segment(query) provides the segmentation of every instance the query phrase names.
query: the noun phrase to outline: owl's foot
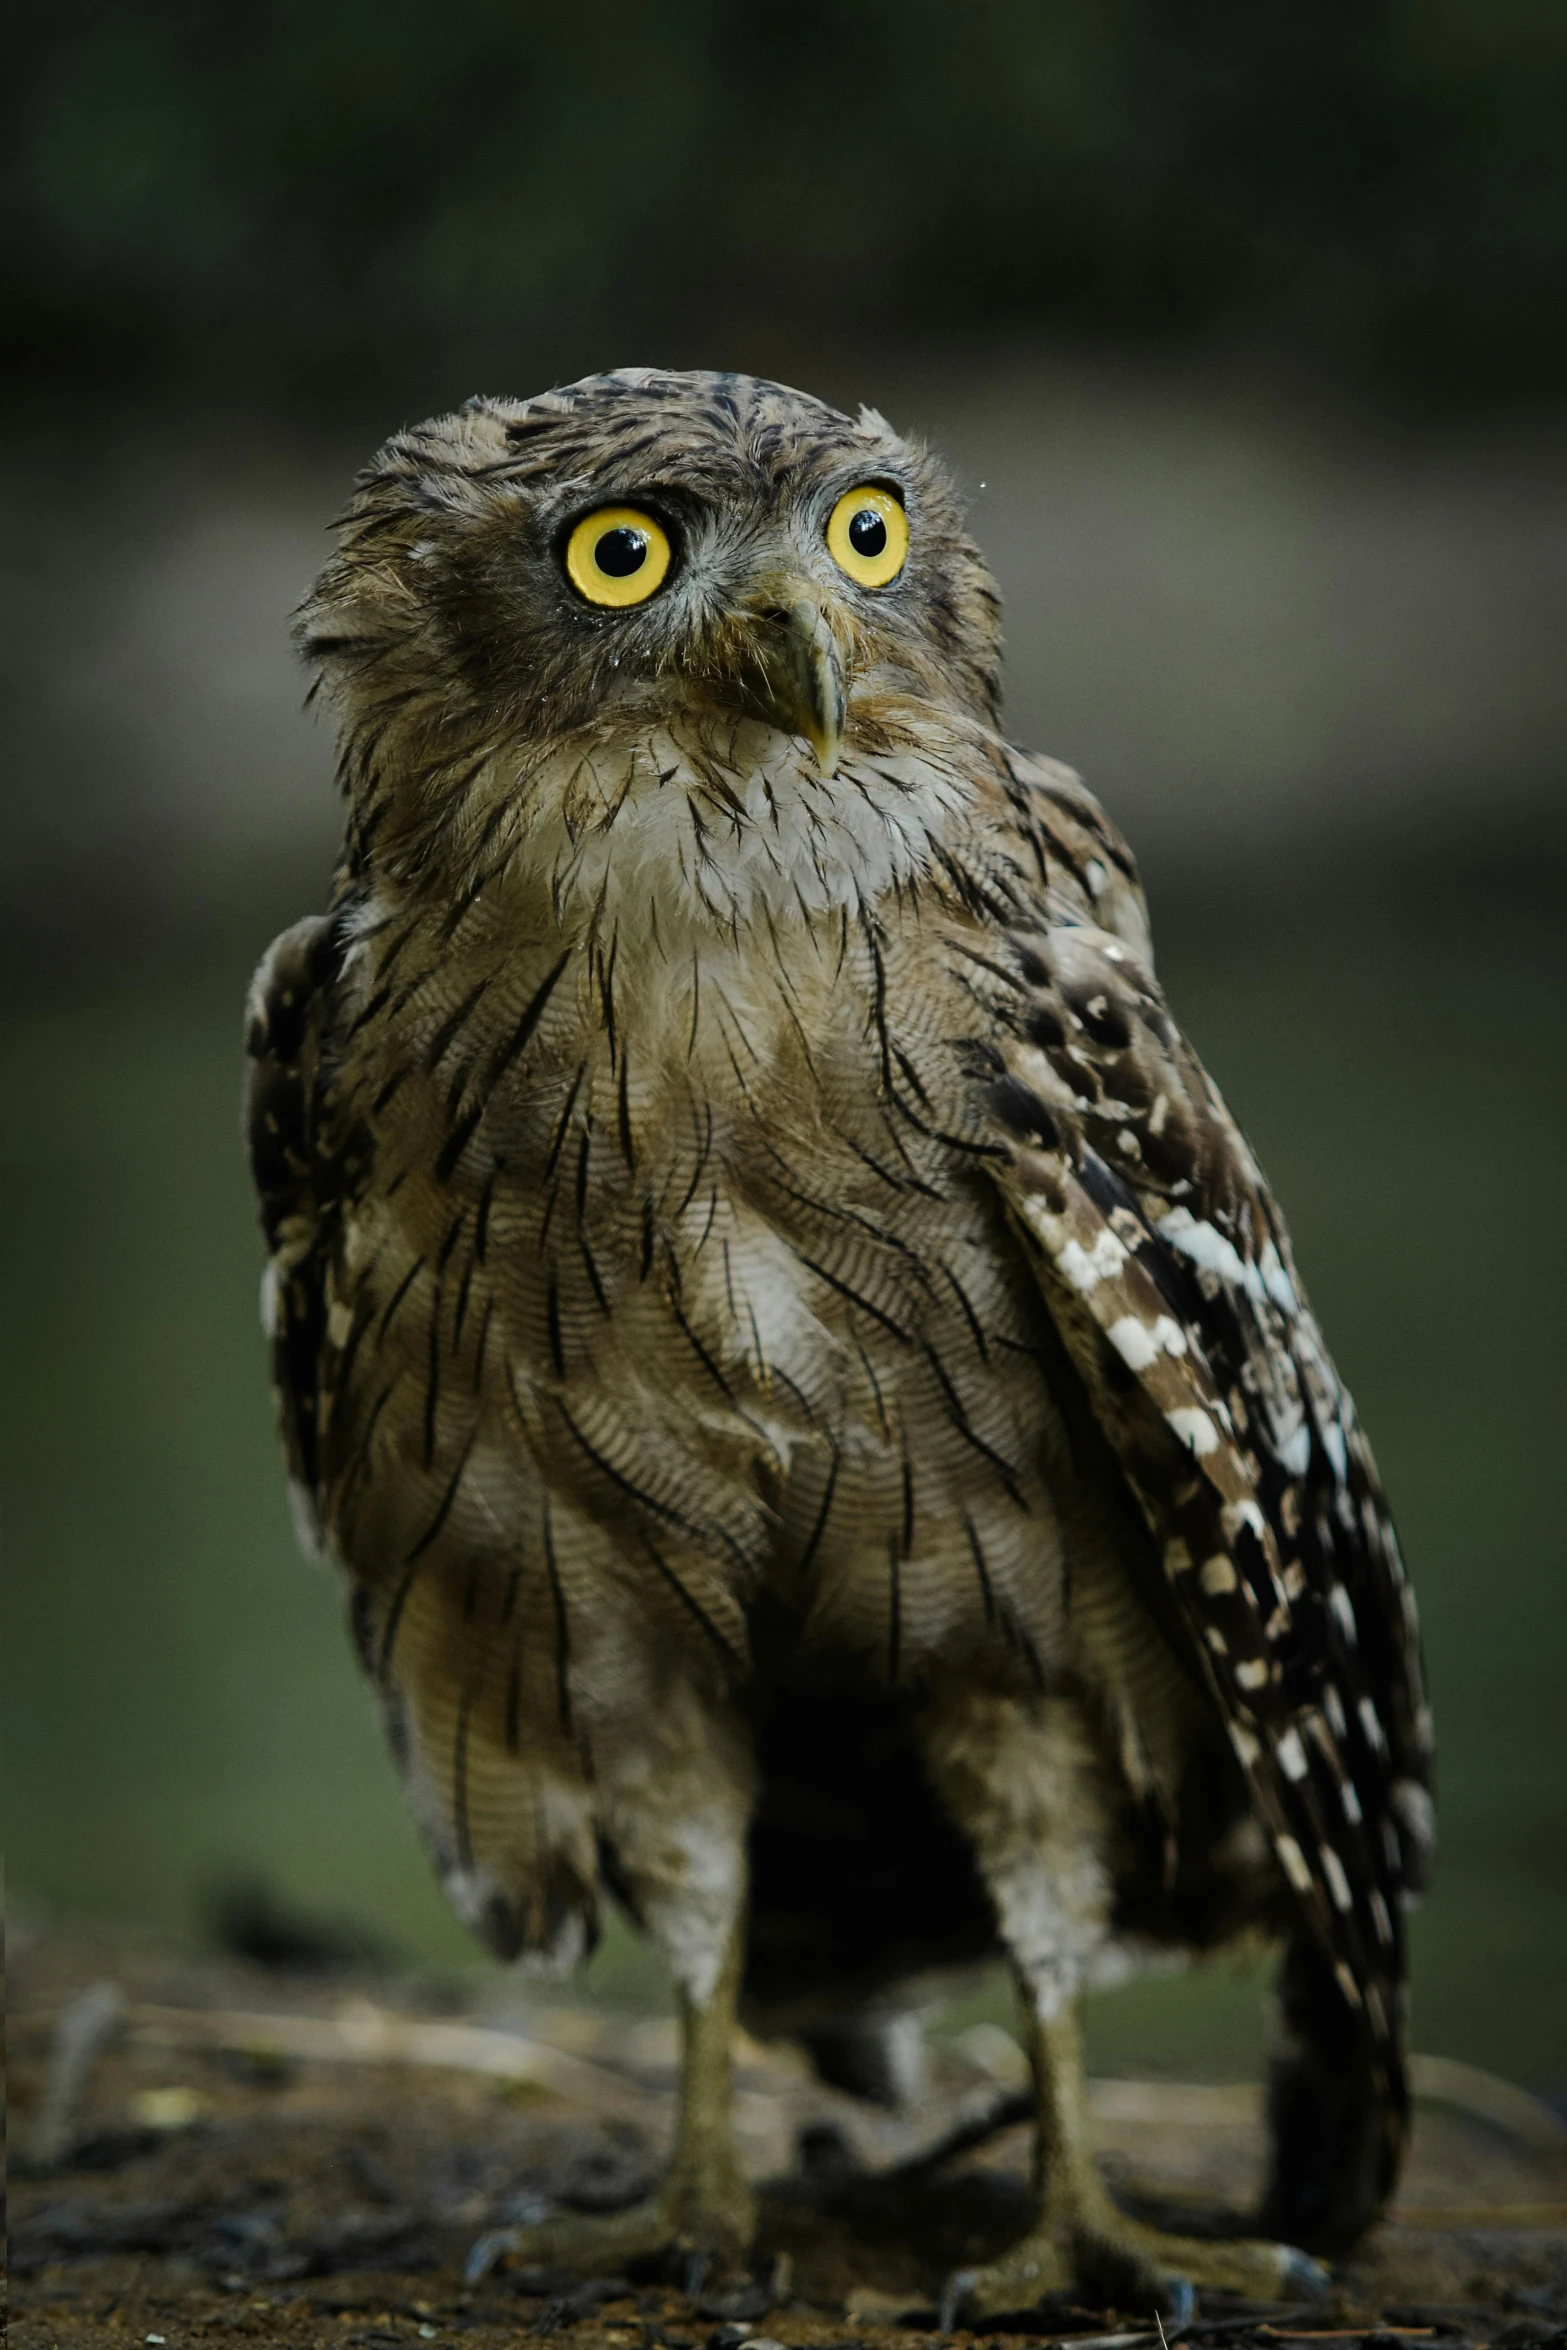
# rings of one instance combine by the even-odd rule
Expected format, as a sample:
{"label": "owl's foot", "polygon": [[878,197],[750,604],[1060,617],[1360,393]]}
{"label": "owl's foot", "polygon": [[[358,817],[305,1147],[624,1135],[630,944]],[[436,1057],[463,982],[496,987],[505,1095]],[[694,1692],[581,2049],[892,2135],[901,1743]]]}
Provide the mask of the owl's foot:
{"label": "owl's foot", "polygon": [[1192,2317],[1196,2289],[1221,2290],[1259,2300],[1316,2298],[1327,2288],[1328,2272],[1294,2247],[1257,2240],[1210,2241],[1167,2235],[1130,2220],[1107,2201],[1091,2215],[1034,2229],[992,2264],[952,2275],[942,2296],[942,2328],[1033,2307],[1051,2293],[1091,2292],[1122,2310],[1156,2312],[1183,2325]]}
{"label": "owl's foot", "polygon": [[743,2273],[756,2224],[756,2199],[736,2170],[696,2173],[675,2171],[658,2194],[622,2212],[602,2216],[566,2215],[534,2225],[496,2231],[479,2239],[467,2260],[467,2281],[475,2283],[505,2258],[525,2267],[560,2269],[582,2276],[613,2273],[663,2254],[681,2263],[690,2279],[708,2282]]}
{"label": "owl's foot", "polygon": [[1030,2308],[1051,2293],[1091,2293],[1124,2310],[1148,2311],[1184,2324],[1191,2316],[1197,2289],[1220,2290],[1257,2300],[1317,2298],[1330,2281],[1320,2264],[1292,2246],[1259,2240],[1206,2240],[1167,2235],[1128,2218],[1110,2198],[1092,2152],[1080,2036],[1070,2005],[1030,2025],[1037,2112],[1036,2180],[1037,2218],[1023,2238],[992,2264],[953,2275],[941,2303],[943,2325]]}

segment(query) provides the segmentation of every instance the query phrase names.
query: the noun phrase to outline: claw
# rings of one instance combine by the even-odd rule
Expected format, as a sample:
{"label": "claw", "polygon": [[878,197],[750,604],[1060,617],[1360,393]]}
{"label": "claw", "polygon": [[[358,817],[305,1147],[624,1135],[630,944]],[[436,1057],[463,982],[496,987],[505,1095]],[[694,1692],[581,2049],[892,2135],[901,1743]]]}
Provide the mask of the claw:
{"label": "claw", "polygon": [[1330,2269],[1294,2246],[1282,2246],[1281,2281],[1284,2286],[1310,2300],[1325,2299],[1331,2290],[1332,2280]]}
{"label": "claw", "polygon": [[[1196,2296],[1193,2284],[1186,2276],[1171,2273],[1164,2280],[1164,2305],[1160,2317],[1169,2321],[1170,2330],[1180,2332],[1191,2325],[1196,2309]],[[1161,2337],[1165,2332],[1165,2327],[1161,2324]]]}
{"label": "claw", "polygon": [[948,2335],[955,2330],[963,2307],[974,2286],[974,2272],[970,2270],[954,2271],[947,2279],[942,2289],[937,2311],[937,2331]]}
{"label": "claw", "polygon": [[694,2299],[700,2294],[711,2264],[710,2254],[700,2250],[694,2250],[686,2253],[681,2263],[682,2289],[686,2295]]}
{"label": "claw", "polygon": [[470,2287],[480,2283],[507,2253],[516,2248],[518,2237],[515,2228],[488,2231],[479,2237],[469,2251],[463,2270],[463,2282]]}

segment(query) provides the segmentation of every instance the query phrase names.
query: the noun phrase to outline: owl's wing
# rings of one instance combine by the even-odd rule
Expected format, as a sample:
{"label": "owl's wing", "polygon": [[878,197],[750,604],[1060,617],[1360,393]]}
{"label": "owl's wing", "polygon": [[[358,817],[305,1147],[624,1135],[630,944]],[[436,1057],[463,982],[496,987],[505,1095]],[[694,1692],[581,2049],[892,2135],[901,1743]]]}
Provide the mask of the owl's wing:
{"label": "owl's wing", "polygon": [[1167,1007],[1137,940],[1141,906],[1105,921],[1104,891],[1079,885],[1082,828],[1097,826],[1107,864],[1115,837],[1092,802],[1020,773],[1014,813],[1024,820],[993,866],[982,928],[959,952],[979,1014],[971,1053],[995,1138],[1007,1146],[994,1171],[1047,1303],[1161,1551],[1179,1635],[1222,1716],[1281,1865],[1350,2006],[1363,2012],[1397,2082],[1404,1954],[1401,1896],[1418,1882],[1430,1834],[1429,1735],[1413,1603],[1375,1466],[1296,1276],[1284,1224],[1248,1148]]}
{"label": "owl's wing", "polygon": [[[493,1589],[476,1613],[470,1554],[433,1542],[446,1505],[411,1552],[344,1556],[360,1655],[377,1686],[389,1739],[423,1833],[458,1912],[504,1957],[530,1947],[569,1957],[590,1946],[596,1932],[597,1884],[588,1805],[576,1789],[577,1756],[563,1716],[559,1738],[537,1729],[519,1755],[510,1716],[521,1702],[534,1721],[552,1721],[558,1652],[547,1638],[521,1649],[516,1632],[497,1638],[512,1602]],[[330,1458],[329,1402],[343,1405],[342,1363],[353,1338],[333,1326],[332,1302],[345,1231],[364,1198],[371,1162],[370,1140],[342,1100],[338,1058],[353,1027],[344,975],[358,906],[346,896],[332,914],[303,920],[274,941],[255,976],[248,1005],[246,1130],[268,1253],[261,1300],[299,1538],[307,1551],[324,1555],[331,1485],[343,1466]],[[391,1508],[429,1512],[427,1483],[389,1465]],[[456,1444],[456,1473],[443,1460],[433,1474],[451,1499],[473,1443],[472,1424]],[[411,1598],[411,1562],[422,1557],[432,1570]],[[399,1620],[395,1672],[387,1669]]]}
{"label": "owl's wing", "polygon": [[321,1552],[318,1425],[321,1368],[326,1331],[326,1267],[334,1233],[340,1172],[323,1144],[320,1116],[331,999],[344,954],[342,920],[336,913],[303,919],[272,942],[254,978],[247,1007],[245,1130],[268,1253],[262,1291],[262,1321],[271,1344],[274,1383],[300,1540],[313,1554]]}

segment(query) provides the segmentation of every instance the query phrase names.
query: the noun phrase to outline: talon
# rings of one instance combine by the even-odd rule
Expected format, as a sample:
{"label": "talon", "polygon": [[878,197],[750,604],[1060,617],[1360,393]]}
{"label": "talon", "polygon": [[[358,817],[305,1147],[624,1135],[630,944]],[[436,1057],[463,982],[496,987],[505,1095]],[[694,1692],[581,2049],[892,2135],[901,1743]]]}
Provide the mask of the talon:
{"label": "talon", "polygon": [[1192,2282],[1184,2275],[1170,2274],[1163,2281],[1165,2302],[1160,2315],[1168,2321],[1171,2330],[1184,2331],[1192,2322],[1196,2308],[1196,2294]]}
{"label": "talon", "polygon": [[681,2266],[682,2289],[686,2296],[694,2299],[700,2294],[711,2263],[710,2256],[702,2250],[693,2250],[686,2254]]}
{"label": "talon", "polygon": [[974,2286],[974,2273],[971,2269],[952,2273],[943,2286],[937,2314],[937,2330],[942,2333],[950,2333],[956,2330],[959,2315]]}
{"label": "talon", "polygon": [[501,2229],[487,2232],[476,2239],[467,2256],[463,2270],[463,2282],[470,2287],[482,2282],[504,2256],[516,2246],[517,2235],[514,2229]]}
{"label": "talon", "polygon": [[1316,2301],[1326,2298],[1332,2286],[1331,2272],[1326,2266],[1295,2246],[1281,2246],[1281,2280],[1284,2285],[1297,2291],[1305,2298]]}

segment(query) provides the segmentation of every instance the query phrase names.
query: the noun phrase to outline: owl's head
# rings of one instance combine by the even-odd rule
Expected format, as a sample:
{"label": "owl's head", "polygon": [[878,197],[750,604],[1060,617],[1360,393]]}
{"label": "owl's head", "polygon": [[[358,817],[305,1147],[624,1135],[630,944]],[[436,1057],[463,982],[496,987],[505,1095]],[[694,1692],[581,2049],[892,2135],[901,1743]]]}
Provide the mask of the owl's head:
{"label": "owl's head", "polygon": [[994,725],[999,700],[999,599],[940,466],[867,409],[855,420],[787,387],[745,376],[622,369],[523,401],[486,398],[392,438],[361,478],[343,521],[341,543],[300,615],[299,639],[340,719],[344,777],[357,822],[428,843],[433,826],[491,820],[500,773],[522,791],[573,750],[592,757],[674,726],[688,733],[740,720],[780,736],[775,751],[827,780],[844,759],[899,751],[935,706],[960,725]]}

